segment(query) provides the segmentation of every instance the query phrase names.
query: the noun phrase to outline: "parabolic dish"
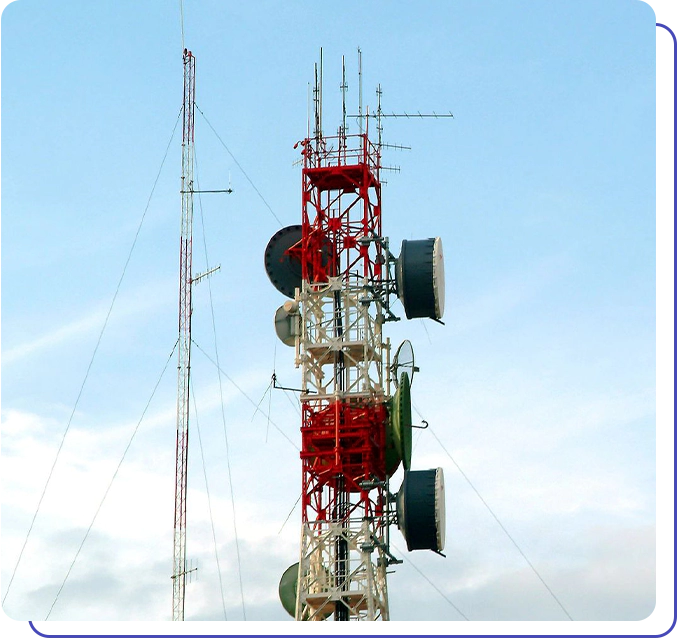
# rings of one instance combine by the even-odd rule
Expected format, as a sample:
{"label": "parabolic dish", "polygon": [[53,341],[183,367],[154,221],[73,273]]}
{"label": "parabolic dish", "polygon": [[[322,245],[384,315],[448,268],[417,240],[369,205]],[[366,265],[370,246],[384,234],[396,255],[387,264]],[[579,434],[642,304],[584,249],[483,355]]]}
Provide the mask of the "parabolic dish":
{"label": "parabolic dish", "polygon": [[296,603],[298,584],[298,579],[299,563],[297,562],[285,570],[280,580],[278,591],[280,600],[285,610],[290,616],[295,617],[296,611]]}
{"label": "parabolic dish", "polygon": [[291,347],[295,346],[296,337],[301,334],[301,326],[300,317],[296,302],[289,300],[277,309],[274,318],[274,323],[275,331],[279,339],[286,345]]}
{"label": "parabolic dish", "polygon": [[442,468],[417,471],[406,471],[402,485],[397,495],[397,510],[398,526],[404,537],[409,551],[422,549],[440,552],[444,549],[446,522],[444,481]]}
{"label": "parabolic dish", "polygon": [[282,294],[293,299],[295,294],[295,289],[301,287],[302,279],[302,268],[301,261],[295,257],[290,257],[287,253],[288,249],[301,241],[302,235],[302,225],[291,225],[283,228],[273,235],[265,249],[264,258],[265,268],[271,282]]}
{"label": "parabolic dish", "polygon": [[[299,563],[297,562],[285,570],[280,580],[278,590],[279,597],[283,607],[290,616],[296,617],[296,603],[298,591]],[[323,620],[333,613],[333,609],[329,606],[324,606],[324,609],[318,611],[311,607],[310,611],[315,620]],[[329,578],[328,569],[325,567],[326,578]],[[304,614],[304,620],[308,619],[307,610]]]}
{"label": "parabolic dish", "polygon": [[392,367],[393,377],[396,387],[399,386],[399,380],[402,372],[407,372],[409,376],[410,386],[413,385],[413,378],[416,370],[413,346],[409,340],[404,340],[398,348],[393,359]]}
{"label": "parabolic dish", "polygon": [[[409,469],[411,464],[412,444],[412,424],[411,403],[410,386],[408,373],[402,372],[400,376],[400,381],[396,392],[392,400],[391,427],[395,450],[402,463],[405,470]],[[388,448],[385,449],[387,454]]]}
{"label": "parabolic dish", "polygon": [[445,295],[444,260],[441,237],[422,240],[403,240],[400,255],[397,261],[396,278],[398,295],[404,307],[405,313],[408,319],[421,318],[441,319],[444,313]]}
{"label": "parabolic dish", "polygon": [[392,396],[388,403],[389,417],[386,423],[385,463],[385,470],[388,477],[392,476],[400,465],[401,460],[401,456],[398,450],[397,440],[395,433],[396,424],[395,415],[395,396]]}

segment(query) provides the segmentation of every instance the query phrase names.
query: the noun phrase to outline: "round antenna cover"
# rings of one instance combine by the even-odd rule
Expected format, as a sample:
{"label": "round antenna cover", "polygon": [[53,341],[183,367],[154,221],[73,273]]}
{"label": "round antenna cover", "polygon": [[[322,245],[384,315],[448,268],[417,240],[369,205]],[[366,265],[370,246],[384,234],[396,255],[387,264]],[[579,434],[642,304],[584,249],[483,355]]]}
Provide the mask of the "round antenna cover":
{"label": "round antenna cover", "polygon": [[271,282],[281,293],[290,298],[294,298],[296,288],[300,288],[302,283],[302,268],[301,261],[295,257],[287,254],[288,249],[301,241],[302,235],[302,225],[291,225],[283,228],[272,236],[264,252],[264,263],[266,271]]}
{"label": "round antenna cover", "polygon": [[295,346],[296,335],[300,335],[301,327],[300,316],[296,302],[289,300],[279,307],[275,313],[274,320],[275,331],[279,339],[286,345],[291,347]]}
{"label": "round antenna cover", "polygon": [[389,417],[386,423],[385,463],[386,476],[390,477],[395,473],[402,460],[398,448],[397,442],[399,438],[395,433],[396,424],[395,407],[395,397],[393,396],[388,402]]}
{"label": "round antenna cover", "polygon": [[413,379],[414,373],[418,370],[415,366],[415,360],[413,346],[409,340],[404,340],[400,345],[397,350],[394,357],[392,366],[393,376],[396,387],[399,386],[399,380],[402,372],[407,372],[409,375],[410,386],[413,385]]}
{"label": "round antenna cover", "polygon": [[422,240],[403,240],[400,255],[397,261],[396,279],[398,295],[404,307],[405,313],[408,319],[421,318],[441,319],[444,313],[445,293],[444,268],[444,261],[441,237]]}
{"label": "round antenna cover", "polygon": [[278,591],[279,597],[283,607],[290,616],[295,617],[296,613],[296,604],[298,585],[298,581],[299,563],[297,562],[285,570],[280,580]]}
{"label": "round antenna cover", "polygon": [[[392,435],[396,452],[403,465],[404,469],[408,470],[411,464],[412,444],[412,424],[411,401],[409,377],[407,372],[401,372],[398,388],[392,400],[392,413],[391,417],[392,429]],[[386,466],[388,461],[387,456],[388,450],[386,441]]]}
{"label": "round antenna cover", "polygon": [[444,480],[442,468],[417,471],[405,471],[403,483],[397,495],[397,512],[398,526],[404,537],[409,551],[422,549],[440,552],[444,549],[446,522]]}

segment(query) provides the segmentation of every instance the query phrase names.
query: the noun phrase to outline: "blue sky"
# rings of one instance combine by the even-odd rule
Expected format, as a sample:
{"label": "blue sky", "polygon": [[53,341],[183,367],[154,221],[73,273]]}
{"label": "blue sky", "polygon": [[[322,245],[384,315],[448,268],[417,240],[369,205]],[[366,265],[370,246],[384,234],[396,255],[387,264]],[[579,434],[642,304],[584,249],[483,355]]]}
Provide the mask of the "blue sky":
{"label": "blue sky", "polygon": [[[205,195],[196,205],[194,270],[221,264],[221,272],[195,288],[193,338],[213,358],[212,305],[222,368],[256,404],[265,394],[273,369],[288,387],[299,383],[291,351],[276,340],[271,319],[282,300],[263,270],[263,249],[280,225],[299,223],[301,183],[294,144],[306,135],[308,84],[323,46],[325,130],[331,134],[339,124],[341,56],[346,55],[349,105],[357,105],[357,46],[363,51],[364,102],[375,108],[375,86],[382,84],[384,112],[453,112],[454,120],[387,120],[383,140],[412,147],[412,151],[390,151],[384,162],[402,170],[388,175],[383,195],[383,229],[397,249],[402,239],[442,236],[445,248],[447,291],[445,326],[418,320],[387,325],[391,341],[412,340],[420,369],[412,391],[415,406],[432,428],[415,439],[414,468],[444,467],[448,490],[447,558],[413,552],[389,580],[391,616],[399,620],[460,620],[440,591],[472,620],[564,619],[560,609],[463,478],[461,468],[576,620],[637,620],[649,616],[655,604],[655,209],[655,16],[648,5],[632,0],[556,1],[343,2],[340,8],[310,3],[184,1],[185,44],[197,56],[197,102],[229,152],[198,113],[196,127],[197,172],[201,188],[234,188],[232,195]],[[2,15],[2,589],[3,595],[73,406],[182,105],[180,4],[155,1],[53,2],[18,0]],[[180,128],[174,136],[119,293],[4,611],[15,619],[44,619],[176,339],[180,153]],[[170,617],[176,378],[171,363],[50,620],[164,620]],[[279,575],[298,558],[299,513],[283,525],[299,494],[299,418],[292,399],[279,390],[261,404],[274,426],[224,377],[225,408],[247,619],[287,620],[276,598]],[[210,361],[195,351],[193,384],[229,620],[242,619],[218,379]],[[187,592],[186,619],[223,619],[200,449],[193,436],[190,477],[188,556],[199,560],[200,578]]]}

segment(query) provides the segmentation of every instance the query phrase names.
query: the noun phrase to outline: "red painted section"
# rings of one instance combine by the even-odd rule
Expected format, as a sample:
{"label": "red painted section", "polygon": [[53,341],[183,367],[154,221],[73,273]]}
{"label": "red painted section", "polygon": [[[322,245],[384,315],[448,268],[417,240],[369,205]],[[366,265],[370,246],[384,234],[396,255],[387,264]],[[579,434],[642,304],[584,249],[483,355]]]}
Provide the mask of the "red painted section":
{"label": "red painted section", "polygon": [[318,486],[332,486],[335,478],[341,475],[345,478],[345,487],[348,492],[360,492],[359,482],[375,478],[385,479],[385,430],[384,425],[388,417],[385,404],[364,404],[335,401],[315,412],[308,404],[304,405],[304,424],[302,430],[302,450],[300,455],[303,462],[303,471],[316,477]]}

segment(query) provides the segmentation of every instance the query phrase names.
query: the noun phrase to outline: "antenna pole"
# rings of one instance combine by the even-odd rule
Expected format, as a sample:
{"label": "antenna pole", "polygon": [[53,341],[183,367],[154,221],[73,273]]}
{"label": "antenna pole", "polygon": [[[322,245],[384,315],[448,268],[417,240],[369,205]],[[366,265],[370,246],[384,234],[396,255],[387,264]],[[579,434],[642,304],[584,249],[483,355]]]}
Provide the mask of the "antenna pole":
{"label": "antenna pole", "polygon": [[321,47],[320,49],[319,77],[319,136],[322,137],[322,116],[323,94],[323,51]]}
{"label": "antenna pole", "polygon": [[347,141],[346,98],[346,94],[348,89],[348,85],[346,80],[345,65],[345,56],[342,56],[342,81],[340,86],[342,97],[342,123],[339,132],[339,143],[344,152],[341,158],[342,161],[346,162],[348,160],[345,156]]}
{"label": "antenna pole", "polygon": [[359,131],[361,135],[363,132],[363,128],[362,115],[363,111],[362,90],[362,53],[360,48],[358,47],[357,51],[358,53],[358,99]]}
{"label": "antenna pole", "polygon": [[193,197],[194,129],[195,84],[195,57],[185,48],[183,54],[184,76],[182,162],[181,186],[182,206],[180,249],[178,369],[176,460],[175,489],[173,581],[173,621],[184,621],[185,591],[187,570],[186,561],[186,513],[190,372],[192,297],[192,243]]}
{"label": "antenna pole", "polygon": [[381,150],[382,144],[382,133],[383,129],[381,120],[382,114],[381,104],[382,90],[379,82],[376,92],[377,96],[377,134],[379,155]]}
{"label": "antenna pole", "polygon": [[315,74],[313,96],[314,118],[314,137],[317,142],[320,136],[320,109],[319,105],[320,99],[320,95],[318,71],[318,64],[315,62],[314,70]]}
{"label": "antenna pole", "polygon": [[345,68],[345,55],[342,58],[342,81],[341,85],[342,99],[342,125],[343,137],[346,133],[346,93],[348,86],[346,81]]}

